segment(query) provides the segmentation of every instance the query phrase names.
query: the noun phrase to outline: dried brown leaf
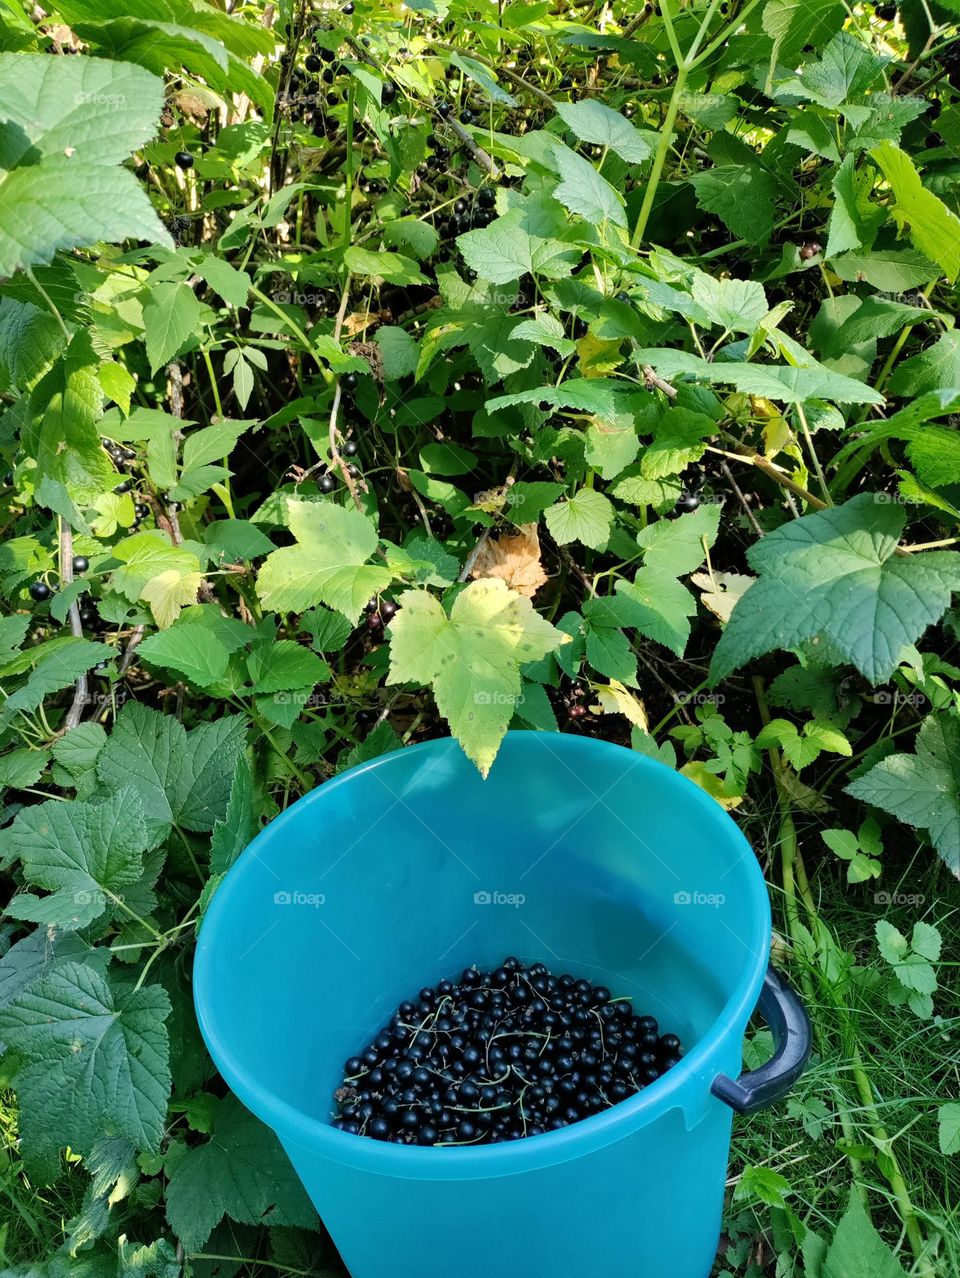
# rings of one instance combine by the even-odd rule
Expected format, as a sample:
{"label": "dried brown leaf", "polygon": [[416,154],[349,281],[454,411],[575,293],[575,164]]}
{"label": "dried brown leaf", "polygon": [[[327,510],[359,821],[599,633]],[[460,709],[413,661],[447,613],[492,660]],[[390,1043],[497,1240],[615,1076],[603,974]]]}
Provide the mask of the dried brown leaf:
{"label": "dried brown leaf", "polygon": [[509,587],[521,595],[532,598],[538,589],[547,582],[548,578],[541,561],[537,523],[530,523],[520,527],[516,534],[504,535],[497,540],[488,537],[481,546],[470,573],[473,578],[498,577],[504,580]]}

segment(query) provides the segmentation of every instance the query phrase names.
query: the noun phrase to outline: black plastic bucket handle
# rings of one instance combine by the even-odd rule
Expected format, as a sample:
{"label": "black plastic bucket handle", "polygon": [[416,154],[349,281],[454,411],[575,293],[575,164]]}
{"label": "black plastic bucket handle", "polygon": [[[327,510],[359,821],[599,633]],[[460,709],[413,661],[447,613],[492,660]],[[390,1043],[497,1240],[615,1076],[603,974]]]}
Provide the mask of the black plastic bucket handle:
{"label": "black plastic bucket handle", "polygon": [[721,1074],[712,1083],[711,1092],[740,1114],[750,1114],[769,1106],[785,1096],[803,1071],[811,1052],[812,1034],[809,1018],[799,998],[781,973],[769,965],[756,1007],[772,1031],[776,1050],[770,1060],[756,1070],[743,1073],[735,1080]]}

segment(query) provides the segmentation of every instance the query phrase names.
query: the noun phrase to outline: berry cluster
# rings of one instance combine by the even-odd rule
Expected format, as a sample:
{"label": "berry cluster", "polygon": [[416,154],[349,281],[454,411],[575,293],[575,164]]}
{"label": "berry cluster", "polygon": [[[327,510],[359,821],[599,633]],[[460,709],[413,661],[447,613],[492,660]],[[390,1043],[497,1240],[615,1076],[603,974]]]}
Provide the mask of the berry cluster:
{"label": "berry cluster", "polygon": [[469,230],[487,226],[496,218],[495,205],[496,193],[492,187],[487,186],[480,189],[473,204],[463,197],[458,197],[454,202],[451,214],[438,220],[437,228],[442,238],[454,238]]}
{"label": "berry cluster", "polygon": [[379,633],[392,619],[398,610],[398,605],[390,600],[379,600],[374,596],[369,599],[364,609],[366,615],[368,630]]}
{"label": "berry cluster", "polygon": [[568,974],[554,976],[541,962],[528,966],[510,956],[494,971],[467,968],[457,981],[447,979],[420,991],[417,1001],[405,1001],[365,1050],[346,1062],[344,1083],[335,1092],[337,1112],[332,1125],[341,1131],[396,1143],[428,1146],[496,1143],[555,1131],[620,1103],[655,1081],[680,1059],[681,1044],[674,1034],[660,1034],[655,1018],[635,1015],[628,999],[613,999],[609,990]]}

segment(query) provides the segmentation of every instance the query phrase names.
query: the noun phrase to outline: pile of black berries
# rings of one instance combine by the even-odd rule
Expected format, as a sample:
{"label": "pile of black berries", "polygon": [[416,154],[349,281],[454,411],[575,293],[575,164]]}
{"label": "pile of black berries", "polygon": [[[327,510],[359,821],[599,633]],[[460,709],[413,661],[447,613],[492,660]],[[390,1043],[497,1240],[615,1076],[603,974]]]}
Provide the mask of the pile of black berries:
{"label": "pile of black berries", "polygon": [[467,968],[457,980],[443,980],[434,988],[423,988],[416,1001],[405,1001],[367,1047],[346,1062],[343,1084],[334,1092],[337,1108],[332,1126],[342,1131],[407,1145],[471,1145],[507,1141],[557,1130],[622,1102],[656,1080],[680,1059],[681,1045],[675,1034],[661,1034],[655,1018],[635,1015],[628,999],[613,999],[609,990],[568,974],[554,976],[541,962],[528,966],[509,956],[494,971]]}

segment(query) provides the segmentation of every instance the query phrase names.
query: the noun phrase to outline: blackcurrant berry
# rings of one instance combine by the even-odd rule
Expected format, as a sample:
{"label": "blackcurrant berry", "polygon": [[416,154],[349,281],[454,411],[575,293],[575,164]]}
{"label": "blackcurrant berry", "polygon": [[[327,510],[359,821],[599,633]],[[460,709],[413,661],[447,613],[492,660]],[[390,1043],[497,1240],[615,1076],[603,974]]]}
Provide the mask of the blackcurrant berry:
{"label": "blackcurrant berry", "polygon": [[472,125],[474,122],[474,114],[470,109],[465,109],[461,112],[460,119],[462,124],[466,126]]}
{"label": "blackcurrant berry", "polygon": [[348,0],[348,2],[342,6],[342,13],[350,17],[355,11],[355,7],[351,0]]}
{"label": "blackcurrant berry", "polygon": [[345,442],[342,452],[347,456],[353,456],[357,454],[358,450],[358,445],[356,441],[352,440],[349,440]]}
{"label": "blackcurrant berry", "polygon": [[480,206],[485,209],[490,209],[494,207],[496,199],[496,193],[493,187],[483,187],[478,192],[477,197],[477,201]]}
{"label": "blackcurrant berry", "polygon": [[29,587],[29,593],[35,601],[40,602],[47,600],[52,594],[51,587],[44,581],[38,580],[31,583]]}
{"label": "blackcurrant berry", "polygon": [[320,57],[316,54],[310,52],[305,59],[304,64],[305,68],[308,72],[316,74],[322,70],[323,63]]}
{"label": "blackcurrant berry", "polygon": [[182,170],[187,170],[193,167],[194,161],[192,154],[186,151],[178,151],[174,157],[176,165]]}
{"label": "blackcurrant berry", "polygon": [[358,374],[355,372],[348,372],[343,379],[343,385],[348,391],[352,391],[356,389],[358,382]]}
{"label": "blackcurrant berry", "polygon": [[451,115],[452,107],[450,103],[442,100],[436,107],[437,113],[441,119],[447,119]]}
{"label": "blackcurrant berry", "polygon": [[385,623],[392,619],[398,610],[398,606],[395,602],[388,600],[384,600],[380,603],[379,610],[379,614]]}
{"label": "blackcurrant berry", "polygon": [[89,561],[87,556],[74,556],[72,563],[73,572],[76,574],[83,574],[89,569]]}
{"label": "blackcurrant berry", "polygon": [[123,494],[128,492],[133,488],[133,483],[130,479],[126,479],[114,488],[114,492],[118,494]]}
{"label": "blackcurrant berry", "polygon": [[328,494],[334,491],[337,485],[335,477],[329,471],[320,478],[318,486],[321,492]]}
{"label": "blackcurrant berry", "polygon": [[393,103],[397,95],[397,86],[395,82],[387,80],[383,83],[381,91],[381,101],[382,105],[388,106]]}
{"label": "blackcurrant berry", "polygon": [[696,510],[700,504],[700,499],[697,494],[684,490],[681,493],[676,503],[675,509],[679,514],[688,513]]}

